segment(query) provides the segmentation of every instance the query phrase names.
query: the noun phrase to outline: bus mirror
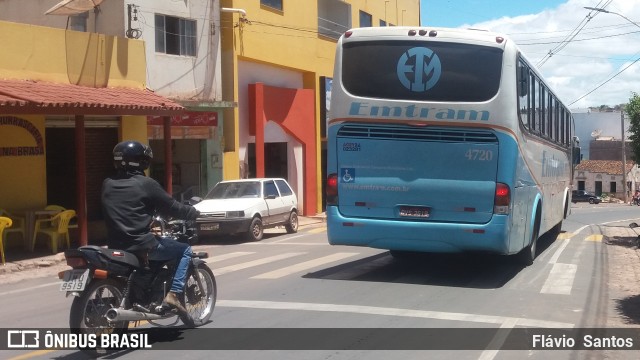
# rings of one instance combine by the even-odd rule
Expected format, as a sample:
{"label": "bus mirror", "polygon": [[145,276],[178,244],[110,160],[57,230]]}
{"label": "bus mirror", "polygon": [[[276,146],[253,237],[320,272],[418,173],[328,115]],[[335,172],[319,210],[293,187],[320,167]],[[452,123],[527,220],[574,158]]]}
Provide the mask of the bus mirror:
{"label": "bus mirror", "polygon": [[577,166],[580,162],[581,158],[581,151],[580,147],[576,146],[575,146],[572,148],[573,152],[572,156],[573,160],[573,164]]}

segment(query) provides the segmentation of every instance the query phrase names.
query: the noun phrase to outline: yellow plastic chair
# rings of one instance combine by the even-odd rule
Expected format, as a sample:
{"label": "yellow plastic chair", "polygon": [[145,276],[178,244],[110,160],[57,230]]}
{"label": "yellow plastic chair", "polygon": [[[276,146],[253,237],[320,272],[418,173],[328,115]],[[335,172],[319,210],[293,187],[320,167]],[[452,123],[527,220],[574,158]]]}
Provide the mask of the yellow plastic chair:
{"label": "yellow plastic chair", "polygon": [[53,211],[64,211],[67,209],[63,207],[58,205],[47,205],[44,209],[44,210]]}
{"label": "yellow plastic chair", "polygon": [[[37,235],[41,233],[46,235],[50,238],[52,251],[54,254],[57,253],[59,239],[64,237],[68,249],[70,247],[69,226],[69,222],[77,213],[73,210],[65,210],[48,219],[41,219],[36,221],[36,229],[31,246],[31,251],[34,251]],[[41,225],[41,224],[48,222],[52,225],[47,227]]]}
{"label": "yellow plastic chair", "polygon": [[0,216],[9,218],[13,221],[11,226],[5,229],[0,239],[4,243],[9,233],[17,233],[21,234],[24,243],[26,236],[26,221],[24,217],[16,216],[3,209],[0,208]]}
{"label": "yellow plastic chair", "polygon": [[0,252],[3,266],[4,265],[5,265],[4,242],[4,233],[5,229],[11,226],[13,222],[10,218],[6,217],[0,217],[0,240]]}
{"label": "yellow plastic chair", "polygon": [[[63,211],[68,210],[62,206],[53,204],[49,205],[47,205],[44,209],[44,210],[51,211]],[[70,228],[78,228],[78,227],[77,223],[74,223],[70,222],[69,227]]]}

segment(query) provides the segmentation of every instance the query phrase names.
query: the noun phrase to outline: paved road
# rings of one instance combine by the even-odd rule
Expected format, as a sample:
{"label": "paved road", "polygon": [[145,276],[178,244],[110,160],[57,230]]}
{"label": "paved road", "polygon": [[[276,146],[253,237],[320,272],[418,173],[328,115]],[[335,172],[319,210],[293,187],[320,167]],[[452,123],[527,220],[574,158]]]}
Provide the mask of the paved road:
{"label": "paved road", "polygon": [[[532,266],[523,269],[505,258],[492,256],[427,256],[408,262],[394,260],[386,251],[376,249],[328,246],[326,240],[326,230],[322,224],[303,227],[299,234],[287,235],[275,232],[258,243],[227,243],[218,241],[207,246],[211,254],[209,261],[218,280],[219,297],[213,319],[206,329],[245,329],[236,336],[246,336],[246,344],[255,344],[256,339],[264,338],[277,341],[287,328],[331,329],[358,328],[366,330],[404,328],[468,329],[477,328],[532,329],[591,327],[625,327],[640,324],[640,318],[634,317],[632,304],[638,288],[630,277],[639,275],[637,253],[630,243],[635,236],[626,225],[636,214],[640,215],[640,208],[610,205],[590,206],[580,204],[574,207],[572,216],[565,221],[562,234],[556,239],[542,239],[538,257]],[[274,359],[361,359],[404,358],[507,359],[524,356],[543,359],[600,358],[606,356],[623,359],[636,357],[632,351],[603,352],[599,351],[500,351],[491,348],[460,351],[361,350],[269,351],[197,351],[161,353],[185,358]],[[49,275],[4,285],[0,291],[0,316],[5,324],[23,327],[66,327],[70,301],[57,290],[57,281]],[[206,348],[218,333],[201,332],[187,332],[170,342],[154,344],[155,348],[185,346],[191,340]],[[38,358],[84,358],[72,349],[52,352],[0,352],[0,357],[23,355]],[[128,359],[150,359],[158,356],[158,351],[134,351],[121,356]],[[464,332],[453,333],[453,339],[461,350],[472,345]],[[345,347],[358,349],[361,339]],[[247,329],[263,329],[251,336]],[[301,334],[297,341],[303,343],[307,335]],[[381,341],[383,349],[394,343]],[[400,339],[415,333],[399,333]]]}

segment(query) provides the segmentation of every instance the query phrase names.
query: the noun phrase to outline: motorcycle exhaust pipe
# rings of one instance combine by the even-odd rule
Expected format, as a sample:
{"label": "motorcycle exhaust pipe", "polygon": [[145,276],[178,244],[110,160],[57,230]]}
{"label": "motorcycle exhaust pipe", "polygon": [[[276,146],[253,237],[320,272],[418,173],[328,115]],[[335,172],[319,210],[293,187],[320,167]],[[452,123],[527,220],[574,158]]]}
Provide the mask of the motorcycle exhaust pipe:
{"label": "motorcycle exhaust pipe", "polygon": [[113,308],[108,310],[105,314],[108,320],[113,322],[122,321],[130,321],[153,320],[157,320],[165,318],[166,316],[155,314],[146,313],[138,311],[131,310],[117,309]]}

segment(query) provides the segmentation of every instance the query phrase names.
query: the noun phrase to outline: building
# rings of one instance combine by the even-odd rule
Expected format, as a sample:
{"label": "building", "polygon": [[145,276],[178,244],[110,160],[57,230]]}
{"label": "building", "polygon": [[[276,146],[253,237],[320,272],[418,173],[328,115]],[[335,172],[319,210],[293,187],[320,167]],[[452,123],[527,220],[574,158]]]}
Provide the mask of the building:
{"label": "building", "polygon": [[364,0],[326,0],[304,1],[262,0],[221,0],[222,62],[223,98],[235,102],[239,106],[224,110],[224,179],[244,177],[277,176],[287,178],[298,194],[301,211],[308,216],[322,210],[324,177],[325,142],[327,95],[330,91],[336,44],[338,38],[351,27],[407,25],[416,27],[420,22],[420,5],[418,0],[368,1]]}
{"label": "building", "polygon": [[[591,156],[590,142],[599,139],[620,139],[622,135],[621,120],[622,115],[620,111],[601,111],[594,108],[590,109],[573,109],[572,114],[574,118],[575,128],[575,134],[580,140],[582,159],[586,160],[590,159],[609,160],[620,160],[621,148],[620,140],[618,140],[618,157],[614,158],[598,158],[602,155]],[[624,120],[625,139],[628,139],[629,119]],[[595,147],[605,147],[615,149],[615,145],[610,143],[606,144],[596,144]],[[630,153],[628,151],[627,159]]]}
{"label": "building", "polygon": [[[608,194],[612,197],[620,199],[624,199],[622,161],[610,160],[584,160],[577,165],[574,174],[574,190],[584,190],[595,193],[597,195]],[[630,199],[631,192],[639,188],[640,184],[640,171],[637,164],[631,161],[626,163],[627,199]]]}
{"label": "building", "polygon": [[[65,3],[57,0],[34,0],[27,6],[20,0],[5,0],[0,2],[0,20],[64,29],[69,33],[82,32],[139,40],[145,65],[135,76],[142,78],[142,86],[183,106],[187,110],[171,119],[171,140],[165,150],[163,120],[156,116],[147,116],[146,126],[140,126],[132,137],[152,145],[155,157],[149,174],[158,180],[177,197],[203,194],[218,181],[222,180],[222,131],[219,125],[222,121],[222,109],[234,104],[222,100],[220,52],[220,1],[194,0],[179,2],[168,0],[143,0],[132,2],[120,0],[102,1],[99,6],[89,9],[71,9],[63,7],[50,12],[58,4]],[[49,118],[45,121],[51,152],[59,149],[73,137],[73,113]],[[102,153],[109,153],[121,137],[117,117],[104,117],[90,123],[93,130],[101,140],[91,143]],[[71,196],[65,191],[58,191],[49,201],[62,204]],[[90,202],[89,218],[101,218],[99,212],[93,210],[94,204]],[[89,184],[89,192],[99,192],[101,182]],[[66,57],[82,59],[83,54],[66,53]],[[132,67],[122,71],[135,71]],[[27,73],[21,78],[29,78]],[[52,159],[58,157],[51,153]]]}
{"label": "building", "polygon": [[56,204],[75,209],[78,215],[80,242],[87,244],[87,219],[100,213],[99,190],[103,179],[113,171],[111,150],[120,137],[146,141],[147,116],[161,116],[166,123],[172,115],[182,114],[184,107],[145,88],[146,65],[143,42],[120,37],[0,21],[0,42],[8,56],[0,57],[0,167],[4,176],[0,176],[0,208],[29,214],[42,209],[48,204]]}

